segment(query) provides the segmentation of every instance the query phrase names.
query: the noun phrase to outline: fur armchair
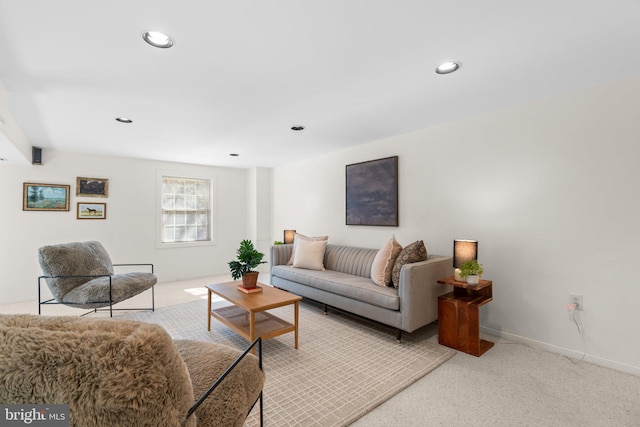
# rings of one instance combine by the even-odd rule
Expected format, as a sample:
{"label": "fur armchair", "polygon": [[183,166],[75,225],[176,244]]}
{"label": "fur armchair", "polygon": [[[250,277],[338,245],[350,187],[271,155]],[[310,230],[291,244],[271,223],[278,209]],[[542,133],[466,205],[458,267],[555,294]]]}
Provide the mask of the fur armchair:
{"label": "fur armchair", "polygon": [[[150,311],[154,310],[154,286],[157,281],[152,264],[113,264],[109,255],[101,243],[96,241],[76,242],[40,247],[38,251],[38,258],[44,275],[38,278],[39,312],[41,314],[41,306],[47,304],[63,304],[74,307],[97,310],[102,307],[108,307],[112,316],[113,305],[132,297],[150,288],[152,295],[152,304]],[[134,272],[122,274],[114,274],[114,266],[150,266],[151,272]],[[45,280],[54,298],[42,301],[41,280]]]}
{"label": "fur armchair", "polygon": [[[71,426],[242,426],[253,405],[259,400],[261,409],[264,375],[257,357],[249,353],[237,361],[242,352],[221,344],[193,341],[173,341],[166,331],[158,325],[126,320],[0,314],[0,402],[7,404],[68,404]],[[236,366],[197,409],[193,398],[206,391],[235,361]]]}

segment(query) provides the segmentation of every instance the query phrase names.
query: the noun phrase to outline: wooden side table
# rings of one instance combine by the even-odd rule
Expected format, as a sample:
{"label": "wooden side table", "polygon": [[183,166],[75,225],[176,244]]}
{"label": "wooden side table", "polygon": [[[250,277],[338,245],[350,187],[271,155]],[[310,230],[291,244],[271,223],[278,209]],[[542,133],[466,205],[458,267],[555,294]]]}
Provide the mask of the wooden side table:
{"label": "wooden side table", "polygon": [[470,286],[465,282],[456,281],[453,276],[437,280],[436,282],[454,287],[453,292],[438,297],[438,323],[439,343],[463,352],[479,357],[492,347],[494,343],[480,339],[479,307],[492,301],[492,281],[481,280],[478,285]]}

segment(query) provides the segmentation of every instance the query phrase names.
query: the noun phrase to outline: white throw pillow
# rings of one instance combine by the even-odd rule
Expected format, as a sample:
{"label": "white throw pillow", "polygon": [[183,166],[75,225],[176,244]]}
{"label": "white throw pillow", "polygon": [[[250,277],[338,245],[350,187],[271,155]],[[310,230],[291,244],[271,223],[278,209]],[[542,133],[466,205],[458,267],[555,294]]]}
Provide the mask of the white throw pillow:
{"label": "white throw pillow", "polygon": [[402,249],[402,247],[393,235],[391,239],[377,253],[373,261],[371,269],[371,279],[379,286],[386,287],[391,283],[392,277],[392,271],[396,260]]}
{"label": "white throw pillow", "polygon": [[293,262],[293,267],[314,270],[324,270],[323,260],[327,243],[327,240],[308,240],[300,239],[297,244]]}
{"label": "white throw pillow", "polygon": [[293,265],[296,250],[297,246],[297,242],[301,240],[313,241],[324,240],[328,240],[328,236],[324,236],[310,237],[297,233],[295,233],[292,251],[291,257],[287,263],[287,265]]}

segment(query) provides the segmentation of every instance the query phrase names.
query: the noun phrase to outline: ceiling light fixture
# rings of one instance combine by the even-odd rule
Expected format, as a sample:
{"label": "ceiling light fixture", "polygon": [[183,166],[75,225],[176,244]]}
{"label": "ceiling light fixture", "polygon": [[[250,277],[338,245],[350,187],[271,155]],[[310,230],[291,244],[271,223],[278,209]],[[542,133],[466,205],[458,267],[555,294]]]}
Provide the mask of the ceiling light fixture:
{"label": "ceiling light fixture", "polygon": [[173,46],[175,42],[170,36],[164,33],[157,31],[147,31],[142,34],[142,38],[149,44],[155,47],[160,48],[169,48]]}
{"label": "ceiling light fixture", "polygon": [[291,130],[297,131],[301,131],[305,129],[305,127],[303,126],[293,126],[292,125]]}
{"label": "ceiling light fixture", "polygon": [[449,74],[454,72],[460,68],[461,67],[461,63],[457,62],[445,62],[437,67],[434,71],[438,74]]}
{"label": "ceiling light fixture", "polygon": [[133,122],[133,120],[123,117],[117,117],[115,120],[121,123],[129,124]]}
{"label": "ceiling light fixture", "polygon": [[230,154],[229,155],[229,156],[236,157],[237,157],[240,155],[236,153],[232,153]]}

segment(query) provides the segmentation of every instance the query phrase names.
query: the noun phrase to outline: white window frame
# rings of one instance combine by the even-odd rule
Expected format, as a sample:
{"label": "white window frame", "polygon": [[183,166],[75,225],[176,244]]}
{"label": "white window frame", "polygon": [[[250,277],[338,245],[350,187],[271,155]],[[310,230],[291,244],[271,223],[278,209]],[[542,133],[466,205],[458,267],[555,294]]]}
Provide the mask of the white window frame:
{"label": "white window frame", "polygon": [[[161,248],[171,248],[186,247],[207,246],[214,245],[216,241],[215,212],[217,212],[216,205],[215,191],[216,183],[215,177],[211,176],[195,176],[192,174],[175,171],[158,171],[156,182],[157,180],[156,225],[156,247]],[[172,242],[163,242],[163,234],[164,230],[163,219],[163,208],[162,204],[163,200],[163,180],[165,177],[181,179],[209,180],[209,213],[208,220],[210,240],[200,241]]]}

